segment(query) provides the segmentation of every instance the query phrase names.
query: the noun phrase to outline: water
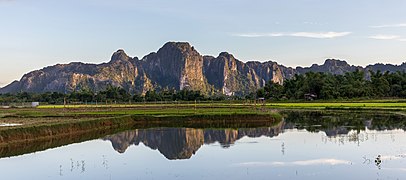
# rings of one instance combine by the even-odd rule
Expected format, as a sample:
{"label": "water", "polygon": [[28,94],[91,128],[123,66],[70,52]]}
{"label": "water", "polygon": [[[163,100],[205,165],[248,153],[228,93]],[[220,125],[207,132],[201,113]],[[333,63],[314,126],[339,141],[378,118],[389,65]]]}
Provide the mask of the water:
{"label": "water", "polygon": [[97,139],[11,157],[0,158],[0,170],[2,179],[406,179],[406,139],[405,126],[402,117],[390,116],[352,114],[348,115],[310,114],[294,113],[288,115],[284,120],[271,127],[231,129],[162,128],[136,129],[123,132]]}

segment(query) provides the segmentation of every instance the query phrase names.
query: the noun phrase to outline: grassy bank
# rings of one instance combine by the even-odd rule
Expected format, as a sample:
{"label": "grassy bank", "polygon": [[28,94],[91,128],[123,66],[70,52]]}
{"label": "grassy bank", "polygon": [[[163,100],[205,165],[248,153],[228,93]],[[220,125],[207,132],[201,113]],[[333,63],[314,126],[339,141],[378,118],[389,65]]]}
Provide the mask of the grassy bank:
{"label": "grassy bank", "polygon": [[208,118],[226,116],[249,116],[258,115],[271,116],[275,118],[280,118],[279,111],[292,109],[297,110],[312,110],[367,111],[394,113],[402,115],[406,115],[406,102],[398,101],[384,101],[370,100],[372,101],[354,102],[275,102],[262,104],[258,103],[228,103],[224,102],[214,103],[196,103],[174,104],[166,104],[162,103],[156,104],[141,104],[125,105],[121,104],[109,105],[87,105],[55,106],[51,105],[41,106],[37,108],[17,109],[0,109],[0,123],[17,124],[23,124],[20,126],[0,127],[0,131],[19,128],[28,128],[34,126],[48,126],[98,120],[105,118],[121,117],[126,116],[140,117],[163,118],[179,119],[180,118]]}
{"label": "grassy bank", "polygon": [[22,109],[4,109],[0,110],[0,123],[7,124],[22,124],[19,126],[0,127],[0,144],[17,143],[23,141],[36,141],[39,139],[45,139],[83,134],[102,131],[111,131],[117,129],[146,128],[155,127],[183,127],[206,128],[235,128],[272,126],[274,122],[283,119],[277,112],[261,110],[256,108],[186,108],[160,107],[153,106],[141,108],[131,108],[127,107],[105,108],[86,107],[78,108],[44,108]]}
{"label": "grassy bank", "polygon": [[37,108],[15,109],[0,109],[0,123],[22,124],[18,126],[0,127],[0,157],[4,157],[36,151],[82,141],[103,137],[107,135],[126,130],[159,127],[219,128],[240,128],[271,127],[282,120],[282,114],[293,109],[298,112],[305,112],[326,113],[330,116],[332,112],[342,114],[356,114],[360,112],[366,112],[372,116],[376,113],[389,113],[399,115],[400,119],[405,115],[406,103],[402,102],[299,102],[281,103],[283,102],[261,104],[237,103],[224,103],[176,104],[148,104],[126,105],[109,105],[53,106],[41,106]]}
{"label": "grassy bank", "polygon": [[260,104],[261,103],[229,103],[225,102],[217,103],[210,103],[160,104],[106,105],[54,106],[41,106],[37,108],[17,109],[0,109],[0,124],[22,124],[18,126],[8,126],[0,127],[0,143],[6,143],[19,140],[34,139],[38,137],[51,137],[63,134],[70,134],[92,130],[114,129],[126,127],[136,127],[140,128],[147,127],[157,127],[161,126],[172,127],[184,126],[191,127],[208,127],[239,128],[228,125],[237,123],[241,127],[267,126],[275,120],[282,119],[280,111],[292,109],[299,110],[306,110],[351,111],[367,111],[376,112],[395,113],[399,115],[406,115],[406,102],[401,102],[387,101],[383,102],[373,101],[366,101],[364,102],[295,102],[285,103],[281,102]]}
{"label": "grassy bank", "polygon": [[[130,111],[125,113],[136,114],[143,113],[156,115],[160,114],[164,115],[168,114],[172,115],[177,114],[210,114],[239,113],[243,114],[248,113],[257,113],[260,111],[269,111],[273,109],[310,109],[324,110],[322,109],[331,110],[371,110],[396,111],[406,111],[406,101],[402,99],[384,99],[380,100],[361,100],[339,101],[325,101],[303,102],[268,102],[265,103],[249,101],[228,101],[211,103],[207,102],[193,103],[195,102],[185,103],[157,103],[135,104],[124,104],[102,105],[66,105],[68,106],[60,105],[46,105],[38,107],[40,109],[107,109],[105,108],[118,109],[127,108],[131,109],[146,110],[142,112]],[[122,111],[115,113],[123,113]]]}
{"label": "grassy bank", "polygon": [[298,103],[270,103],[266,104],[267,107],[274,108],[292,108],[313,109],[344,109],[342,110],[349,109],[370,110],[384,110],[401,111],[405,111],[406,109],[406,103],[402,102],[300,102]]}

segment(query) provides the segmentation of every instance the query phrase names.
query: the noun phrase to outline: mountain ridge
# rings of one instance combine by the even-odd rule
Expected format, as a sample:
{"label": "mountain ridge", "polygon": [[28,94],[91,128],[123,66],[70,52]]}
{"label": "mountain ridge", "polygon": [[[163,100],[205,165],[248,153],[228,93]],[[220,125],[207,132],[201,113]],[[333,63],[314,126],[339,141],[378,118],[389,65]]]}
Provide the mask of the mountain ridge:
{"label": "mountain ridge", "polygon": [[336,74],[341,74],[358,70],[368,72],[369,70],[376,71],[388,71],[392,72],[401,71],[406,71],[406,62],[399,65],[377,63],[363,67],[351,65],[344,61],[336,59],[328,59],[321,65],[314,64],[309,67],[299,67],[294,68],[285,66],[273,61],[267,61],[263,62],[255,61],[249,61],[245,62],[241,61],[228,52],[222,52],[216,57],[212,56],[202,55],[192,46],[187,42],[167,42],[158,51],[150,53],[142,58],[128,56],[122,48],[113,53],[109,62],[98,64],[91,64],[79,62],[74,62],[66,64],[59,64],[32,71],[24,75],[19,81],[15,81],[0,89],[0,93],[33,92],[50,92],[54,91],[66,93],[86,88],[95,91],[101,91],[109,85],[122,87],[131,93],[138,93],[143,94],[150,90],[174,89],[179,90],[185,89],[198,90],[206,94],[242,95],[254,91],[259,88],[264,86],[266,82],[271,80],[276,83],[283,84],[284,80],[292,78],[296,74],[303,74],[309,72],[320,72]]}

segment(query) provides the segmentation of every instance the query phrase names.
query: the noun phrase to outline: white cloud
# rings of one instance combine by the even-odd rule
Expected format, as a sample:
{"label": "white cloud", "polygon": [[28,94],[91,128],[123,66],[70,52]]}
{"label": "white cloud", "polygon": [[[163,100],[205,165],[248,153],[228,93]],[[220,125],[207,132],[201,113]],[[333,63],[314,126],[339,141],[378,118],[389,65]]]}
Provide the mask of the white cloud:
{"label": "white cloud", "polygon": [[406,42],[406,38],[404,37],[403,37],[396,35],[375,35],[367,37],[370,39],[381,40],[390,40],[399,41]]}
{"label": "white cloud", "polygon": [[299,37],[316,38],[334,38],[339,37],[346,36],[352,33],[350,32],[299,32],[290,34],[292,36]]}
{"label": "white cloud", "polygon": [[400,23],[398,24],[388,24],[384,25],[370,26],[372,28],[388,28],[395,27],[393,28],[400,27],[406,27],[406,23]]}
{"label": "white cloud", "polygon": [[284,34],[282,33],[247,33],[243,34],[233,34],[233,36],[244,37],[254,38],[257,37],[277,37],[284,36]]}
{"label": "white cloud", "polygon": [[367,37],[371,39],[382,40],[393,40],[401,38],[399,37],[401,36],[393,35],[376,35],[372,36]]}
{"label": "white cloud", "polygon": [[325,39],[329,39],[346,36],[352,33],[350,32],[294,32],[292,33],[250,33],[236,34],[232,34],[233,36],[244,37],[252,38],[265,37],[281,37],[285,36],[290,37],[297,37],[312,38]]}
{"label": "white cloud", "polygon": [[272,162],[247,162],[236,164],[234,165],[239,166],[302,166],[321,165],[334,165],[347,164],[351,164],[351,162],[346,160],[332,159],[315,159],[311,160],[298,161],[288,162],[276,162],[278,161]]}

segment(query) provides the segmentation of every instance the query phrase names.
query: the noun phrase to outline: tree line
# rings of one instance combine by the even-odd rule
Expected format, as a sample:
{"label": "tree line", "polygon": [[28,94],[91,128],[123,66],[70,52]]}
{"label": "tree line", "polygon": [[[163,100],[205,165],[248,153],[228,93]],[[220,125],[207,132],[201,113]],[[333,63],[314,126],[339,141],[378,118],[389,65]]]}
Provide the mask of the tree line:
{"label": "tree line", "polygon": [[21,92],[13,94],[8,93],[6,94],[0,94],[0,103],[11,103],[34,102],[42,102],[50,104],[80,103],[118,103],[141,102],[171,101],[190,101],[219,100],[223,100],[227,97],[223,96],[216,96],[208,97],[204,95],[199,91],[187,90],[183,90],[177,91],[173,89],[171,90],[151,91],[147,91],[144,95],[138,94],[131,94],[123,88],[110,85],[105,88],[107,89],[97,92],[87,89],[82,89],[78,91],[74,91],[66,94],[58,92],[35,93]]}
{"label": "tree line", "polygon": [[386,97],[401,98],[406,98],[406,72],[399,72],[393,73],[387,72],[383,73],[380,71],[366,73],[363,71],[348,72],[342,75],[335,75],[327,73],[309,72],[302,75],[296,75],[291,79],[287,79],[282,85],[271,82],[266,83],[265,87],[259,89],[256,93],[256,98],[261,98],[278,100],[289,99],[293,100],[314,99],[332,100],[339,99],[366,98],[382,98]]}
{"label": "tree line", "polygon": [[366,74],[362,71],[356,71],[352,72],[348,72],[342,75],[335,75],[327,73],[310,72],[300,75],[296,75],[290,79],[286,79],[282,85],[270,81],[262,88],[243,97],[239,96],[230,97],[223,95],[217,95],[209,96],[205,95],[199,91],[187,90],[183,90],[177,91],[173,89],[170,90],[166,89],[159,91],[148,91],[144,94],[131,94],[121,87],[117,87],[110,85],[104,90],[97,92],[87,89],[71,92],[66,94],[57,92],[35,93],[22,92],[13,94],[0,94],[0,103],[42,102],[50,104],[79,103],[96,103],[94,102],[107,103],[148,102],[165,101],[220,101],[228,99],[240,100],[247,99],[253,100],[260,98],[275,100],[292,100],[319,99],[327,100],[361,98],[381,98],[385,97],[402,98],[406,98],[406,72],[401,72],[391,73],[387,72],[383,73],[379,71],[375,72],[370,72]]}

